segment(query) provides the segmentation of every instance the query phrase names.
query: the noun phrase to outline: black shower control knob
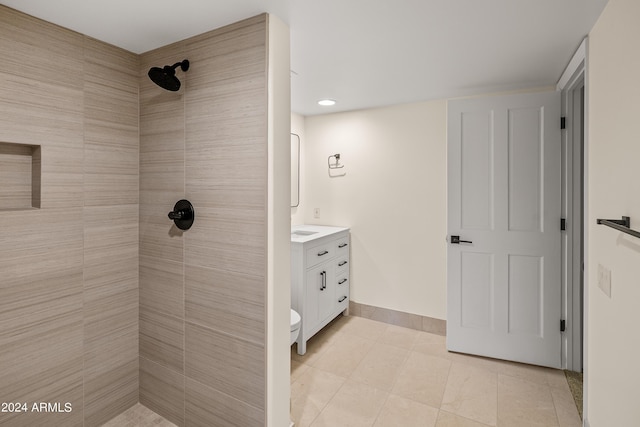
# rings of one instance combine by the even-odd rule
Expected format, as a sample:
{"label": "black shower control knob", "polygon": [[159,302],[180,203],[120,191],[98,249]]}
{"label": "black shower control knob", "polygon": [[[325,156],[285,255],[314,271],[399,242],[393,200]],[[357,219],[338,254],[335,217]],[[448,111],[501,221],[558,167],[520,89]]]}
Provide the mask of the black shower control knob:
{"label": "black shower control knob", "polygon": [[168,212],[170,213],[168,215],[169,219],[175,220],[178,219],[178,220],[183,219],[184,215],[184,212],[182,211],[176,211],[172,212]]}
{"label": "black shower control knob", "polygon": [[195,216],[195,212],[192,204],[187,200],[182,199],[178,201],[175,205],[173,211],[168,213],[168,218],[174,221],[176,227],[182,230],[188,230],[193,224]]}

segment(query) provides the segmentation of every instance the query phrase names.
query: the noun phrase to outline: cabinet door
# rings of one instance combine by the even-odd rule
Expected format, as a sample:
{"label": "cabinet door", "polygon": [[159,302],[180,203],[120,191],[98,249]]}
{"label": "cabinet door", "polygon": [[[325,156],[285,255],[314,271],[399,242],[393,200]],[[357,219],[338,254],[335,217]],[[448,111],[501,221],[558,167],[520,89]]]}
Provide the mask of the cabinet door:
{"label": "cabinet door", "polygon": [[335,300],[336,284],[334,262],[332,261],[322,263],[323,269],[326,272],[324,288],[320,294],[319,303],[320,321],[324,320],[328,317],[333,314],[336,305]]}
{"label": "cabinet door", "polygon": [[326,262],[306,271],[306,287],[307,285],[304,315],[305,314],[303,322],[305,331],[311,330],[331,314],[333,306],[334,294],[334,283],[335,271],[331,262]]}

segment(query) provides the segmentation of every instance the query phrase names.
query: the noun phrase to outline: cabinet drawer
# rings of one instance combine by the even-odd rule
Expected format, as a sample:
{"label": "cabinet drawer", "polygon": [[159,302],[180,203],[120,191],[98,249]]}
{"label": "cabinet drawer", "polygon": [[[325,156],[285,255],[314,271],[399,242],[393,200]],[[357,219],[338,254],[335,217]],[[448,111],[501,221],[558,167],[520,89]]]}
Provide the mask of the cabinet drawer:
{"label": "cabinet drawer", "polygon": [[[336,284],[338,289],[342,288],[346,288],[348,290],[345,292],[348,292],[349,286],[349,281],[348,274],[343,274],[341,275],[337,275],[336,278]],[[340,292],[344,292],[346,291],[342,291]]]}
{"label": "cabinet drawer", "polygon": [[336,311],[342,311],[348,308],[349,302],[349,296],[348,287],[339,286],[336,290],[335,296],[336,300],[336,307],[337,307]]}
{"label": "cabinet drawer", "polygon": [[338,275],[343,274],[346,272],[348,277],[349,261],[349,260],[347,256],[343,257],[337,257],[335,260],[336,271]]}
{"label": "cabinet drawer", "polygon": [[347,272],[342,274],[337,274],[336,277],[335,297],[337,306],[339,312],[347,308],[348,308],[348,302],[350,293],[349,280],[348,269]]}
{"label": "cabinet drawer", "polygon": [[349,237],[348,235],[346,236],[336,240],[335,243],[335,253],[338,257],[348,259],[349,255]]}
{"label": "cabinet drawer", "polygon": [[335,248],[334,242],[327,242],[327,243],[312,247],[306,250],[306,264],[307,268],[312,267],[324,261],[328,260],[334,256]]}

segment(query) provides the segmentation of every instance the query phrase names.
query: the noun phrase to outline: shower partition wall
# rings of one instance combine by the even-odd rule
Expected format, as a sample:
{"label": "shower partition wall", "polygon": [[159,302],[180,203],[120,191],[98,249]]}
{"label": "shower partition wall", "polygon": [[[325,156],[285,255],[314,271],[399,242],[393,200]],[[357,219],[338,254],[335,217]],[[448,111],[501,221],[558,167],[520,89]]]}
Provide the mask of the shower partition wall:
{"label": "shower partition wall", "polygon": [[[230,422],[245,426],[262,426],[265,422],[266,306],[267,122],[267,15],[262,15],[141,55],[140,80],[140,402],[176,424],[218,425]],[[155,85],[146,75],[150,66],[174,62],[176,58],[189,58],[190,70],[181,76],[182,89],[168,93]],[[185,198],[192,202],[198,217],[189,231],[178,230],[166,216],[176,200]]]}

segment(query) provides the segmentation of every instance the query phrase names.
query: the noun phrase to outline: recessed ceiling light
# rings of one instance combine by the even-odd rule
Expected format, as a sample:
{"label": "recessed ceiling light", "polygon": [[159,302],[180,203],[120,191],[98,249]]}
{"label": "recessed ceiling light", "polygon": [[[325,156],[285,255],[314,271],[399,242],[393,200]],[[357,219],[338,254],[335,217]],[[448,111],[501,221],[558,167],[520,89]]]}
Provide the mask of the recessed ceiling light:
{"label": "recessed ceiling light", "polygon": [[336,104],[336,101],[331,99],[324,99],[318,101],[318,104],[322,106],[332,106]]}

